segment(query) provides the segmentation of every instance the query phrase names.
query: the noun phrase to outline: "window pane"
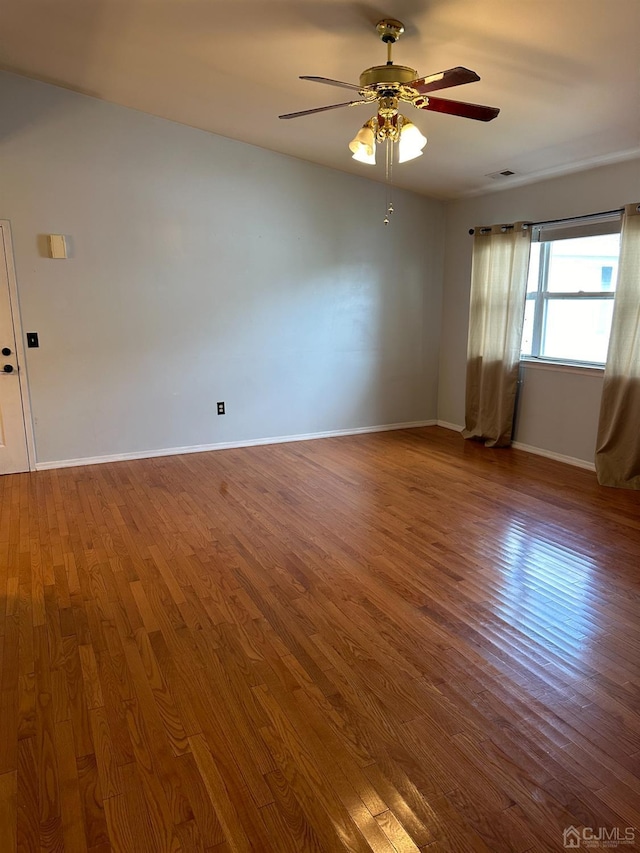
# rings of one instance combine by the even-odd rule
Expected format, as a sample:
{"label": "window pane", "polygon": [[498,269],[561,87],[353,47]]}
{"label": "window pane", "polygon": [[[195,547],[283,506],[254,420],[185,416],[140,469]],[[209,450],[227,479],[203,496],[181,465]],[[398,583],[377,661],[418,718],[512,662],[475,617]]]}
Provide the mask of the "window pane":
{"label": "window pane", "polygon": [[619,233],[579,238],[553,241],[550,245],[550,256],[547,288],[549,292],[614,292],[617,274],[620,238]]}
{"label": "window pane", "polygon": [[606,359],[613,306],[613,299],[547,299],[544,340],[541,355],[550,358],[604,363]]}
{"label": "window pane", "polygon": [[533,330],[535,307],[535,299],[529,297],[526,301],[525,310],[523,331],[521,349],[521,356],[530,356],[532,353],[532,348]]}

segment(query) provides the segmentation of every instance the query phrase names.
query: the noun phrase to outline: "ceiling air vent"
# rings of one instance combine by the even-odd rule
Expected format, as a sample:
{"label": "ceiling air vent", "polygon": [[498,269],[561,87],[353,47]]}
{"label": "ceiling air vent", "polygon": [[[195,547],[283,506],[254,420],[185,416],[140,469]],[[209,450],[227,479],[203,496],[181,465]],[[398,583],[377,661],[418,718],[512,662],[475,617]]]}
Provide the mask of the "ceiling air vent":
{"label": "ceiling air vent", "polygon": [[512,170],[508,169],[503,170],[492,173],[487,174],[486,176],[491,178],[495,180],[501,179],[517,175],[517,173]]}

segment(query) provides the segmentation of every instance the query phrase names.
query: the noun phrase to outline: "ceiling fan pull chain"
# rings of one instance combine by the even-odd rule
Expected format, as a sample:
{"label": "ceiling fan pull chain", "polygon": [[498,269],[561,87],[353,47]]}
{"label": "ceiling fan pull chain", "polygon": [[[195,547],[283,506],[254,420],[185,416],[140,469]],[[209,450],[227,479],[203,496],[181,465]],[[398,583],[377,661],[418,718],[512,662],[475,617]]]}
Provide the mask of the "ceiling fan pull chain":
{"label": "ceiling fan pull chain", "polygon": [[392,200],[393,159],[393,149],[394,141],[388,136],[385,141],[385,175],[386,197],[386,213],[383,222],[387,226],[390,222],[389,216],[394,212]]}
{"label": "ceiling fan pull chain", "polygon": [[390,143],[388,137],[385,141],[385,203],[386,211],[383,223],[387,226],[389,223],[388,209],[389,201],[389,147]]}
{"label": "ceiling fan pull chain", "polygon": [[395,147],[396,141],[392,138],[389,142],[389,191],[388,214],[392,214],[394,211],[392,200],[393,182],[393,165],[395,157]]}

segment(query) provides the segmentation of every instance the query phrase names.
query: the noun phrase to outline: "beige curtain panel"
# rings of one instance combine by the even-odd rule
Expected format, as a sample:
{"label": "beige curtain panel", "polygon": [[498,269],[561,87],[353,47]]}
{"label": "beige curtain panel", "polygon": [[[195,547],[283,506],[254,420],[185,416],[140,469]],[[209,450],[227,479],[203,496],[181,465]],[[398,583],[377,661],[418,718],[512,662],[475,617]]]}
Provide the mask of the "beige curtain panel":
{"label": "beige curtain panel", "polygon": [[596,470],[600,485],[640,490],[640,204],[626,206],[623,216],[618,277],[607,360],[605,372],[596,449]]}
{"label": "beige curtain panel", "polygon": [[464,437],[483,440],[488,447],[510,446],[513,427],[531,238],[531,230],[523,227],[523,223],[517,223],[513,227],[497,226],[475,229],[473,253],[467,364],[466,404]]}

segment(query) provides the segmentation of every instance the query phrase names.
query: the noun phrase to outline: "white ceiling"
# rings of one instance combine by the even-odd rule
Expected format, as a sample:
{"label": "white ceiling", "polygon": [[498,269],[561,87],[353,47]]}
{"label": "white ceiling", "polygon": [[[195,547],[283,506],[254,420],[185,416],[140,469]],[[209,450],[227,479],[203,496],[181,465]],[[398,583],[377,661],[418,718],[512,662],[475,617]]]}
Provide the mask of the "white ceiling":
{"label": "white ceiling", "polygon": [[[479,73],[481,82],[435,93],[439,96],[501,107],[500,116],[489,124],[407,108],[429,141],[422,158],[395,168],[394,183],[435,197],[452,198],[640,155],[640,0],[390,0],[386,4],[335,0],[85,0],[4,0],[0,38],[1,67],[153,114],[355,174],[383,179],[382,166],[366,166],[351,160],[347,145],[361,124],[374,112],[366,105],[285,121],[278,120],[278,114],[350,100],[351,92],[298,79],[299,75],[317,75],[357,83],[361,70],[386,62],[385,48],[374,31],[377,20],[394,16],[405,22],[406,32],[394,49],[394,62],[415,68],[422,76],[461,64]],[[518,175],[498,182],[485,175],[508,168]]]}

